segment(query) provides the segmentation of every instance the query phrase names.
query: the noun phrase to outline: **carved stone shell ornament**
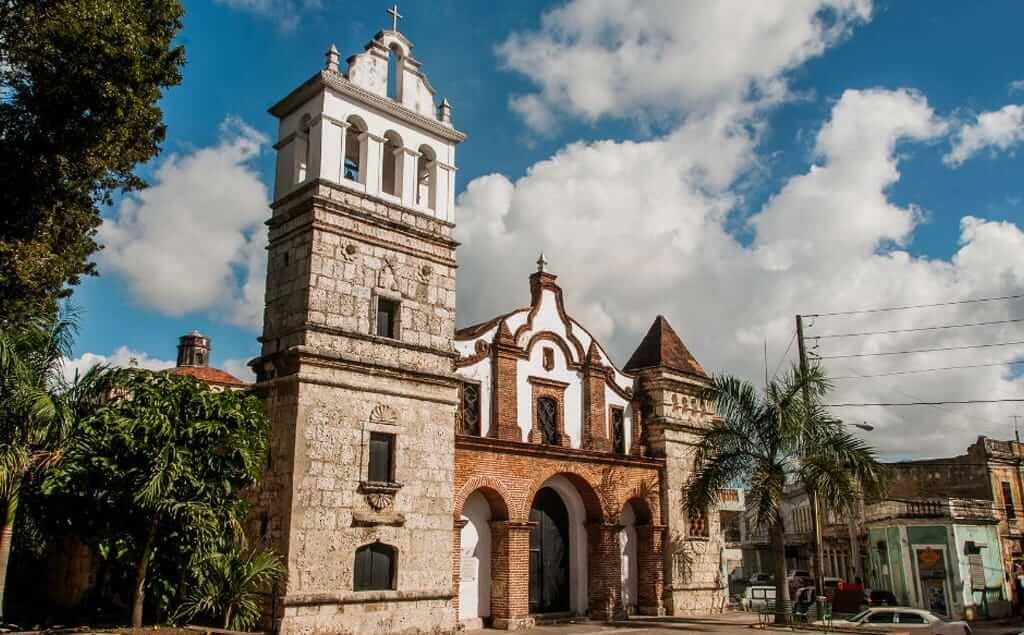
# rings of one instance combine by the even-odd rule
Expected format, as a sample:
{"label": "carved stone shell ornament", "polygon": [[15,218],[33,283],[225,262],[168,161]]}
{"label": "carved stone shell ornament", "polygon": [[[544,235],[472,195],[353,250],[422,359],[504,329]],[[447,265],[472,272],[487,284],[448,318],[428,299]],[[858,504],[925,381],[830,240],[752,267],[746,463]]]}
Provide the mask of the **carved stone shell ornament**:
{"label": "carved stone shell ornament", "polygon": [[383,493],[373,493],[365,495],[368,503],[375,511],[380,512],[391,507],[394,501],[394,495]]}

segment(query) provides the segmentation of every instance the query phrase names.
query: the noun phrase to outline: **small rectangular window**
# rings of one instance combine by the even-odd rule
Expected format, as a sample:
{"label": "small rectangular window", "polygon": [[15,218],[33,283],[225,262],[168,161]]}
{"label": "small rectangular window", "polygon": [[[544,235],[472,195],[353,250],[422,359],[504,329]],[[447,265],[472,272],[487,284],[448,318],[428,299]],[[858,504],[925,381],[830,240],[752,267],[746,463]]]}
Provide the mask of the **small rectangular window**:
{"label": "small rectangular window", "polygon": [[1016,517],[1011,488],[1011,483],[1004,481],[1001,484],[1003,501],[1005,513],[1007,520],[1012,520]]}
{"label": "small rectangular window", "polygon": [[624,411],[620,408],[611,408],[611,420],[613,447],[614,454],[625,454],[626,450],[625,440],[624,417]]}
{"label": "small rectangular window", "polygon": [[462,383],[462,434],[480,436],[480,413],[481,409],[480,398],[480,389],[479,385],[472,383]]}
{"label": "small rectangular window", "polygon": [[367,480],[371,482],[393,482],[393,463],[395,435],[385,433],[371,432],[369,443],[369,458],[367,474]]}
{"label": "small rectangular window", "polygon": [[691,510],[689,513],[689,536],[707,538],[709,534],[706,518],[704,513],[696,510]]}
{"label": "small rectangular window", "polygon": [[396,301],[383,298],[378,298],[377,303],[376,330],[376,336],[396,339],[397,329],[397,323],[399,303]]}

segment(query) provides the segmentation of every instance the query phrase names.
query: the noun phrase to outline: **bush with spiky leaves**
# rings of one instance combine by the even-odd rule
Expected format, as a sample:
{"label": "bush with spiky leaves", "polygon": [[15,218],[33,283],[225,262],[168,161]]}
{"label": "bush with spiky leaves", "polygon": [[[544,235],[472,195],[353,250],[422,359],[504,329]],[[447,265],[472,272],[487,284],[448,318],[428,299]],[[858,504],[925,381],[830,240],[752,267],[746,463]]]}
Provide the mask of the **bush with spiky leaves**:
{"label": "bush with spiky leaves", "polygon": [[280,558],[273,552],[265,549],[247,549],[236,543],[221,552],[211,554],[201,561],[196,572],[196,580],[175,615],[175,620],[191,620],[201,615],[219,618],[222,629],[249,630],[256,624],[261,614],[261,594],[269,591],[272,585],[282,580],[286,574],[286,569]]}

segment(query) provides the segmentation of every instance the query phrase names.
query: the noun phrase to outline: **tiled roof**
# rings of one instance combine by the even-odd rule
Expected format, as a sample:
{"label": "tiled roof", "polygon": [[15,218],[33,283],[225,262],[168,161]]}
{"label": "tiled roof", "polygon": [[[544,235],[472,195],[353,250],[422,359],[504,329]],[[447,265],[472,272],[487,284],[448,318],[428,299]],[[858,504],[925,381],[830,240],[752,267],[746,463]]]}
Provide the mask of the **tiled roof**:
{"label": "tiled roof", "polygon": [[632,371],[646,368],[665,367],[678,371],[703,377],[707,377],[706,372],[683,343],[664,317],[659,315],[654,322],[642,341],[625,366],[623,370]]}
{"label": "tiled roof", "polygon": [[187,366],[171,368],[170,372],[179,375],[190,376],[205,382],[231,386],[246,386],[247,383],[232,375],[222,370],[209,367]]}

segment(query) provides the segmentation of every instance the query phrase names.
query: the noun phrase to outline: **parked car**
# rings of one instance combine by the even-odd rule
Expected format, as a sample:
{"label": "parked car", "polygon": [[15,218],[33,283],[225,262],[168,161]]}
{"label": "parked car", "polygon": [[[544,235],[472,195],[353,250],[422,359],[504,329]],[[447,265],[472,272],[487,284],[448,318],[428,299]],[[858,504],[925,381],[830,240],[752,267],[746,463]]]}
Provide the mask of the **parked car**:
{"label": "parked car", "polygon": [[834,627],[854,628],[858,630],[887,632],[888,631],[911,631],[916,635],[973,635],[968,623],[961,621],[950,621],[927,610],[907,607],[871,607],[846,620],[833,620],[830,624]]}
{"label": "parked car", "polygon": [[798,589],[805,586],[813,586],[814,580],[809,571],[803,570],[792,570],[787,576],[787,583],[792,596]]}
{"label": "parked car", "polygon": [[748,586],[740,600],[741,608],[746,611],[756,611],[766,608],[770,603],[774,603],[776,596],[776,588],[773,586]]}
{"label": "parked car", "polygon": [[748,578],[747,583],[748,586],[767,586],[773,584],[774,579],[773,576],[767,573],[754,573]]}

